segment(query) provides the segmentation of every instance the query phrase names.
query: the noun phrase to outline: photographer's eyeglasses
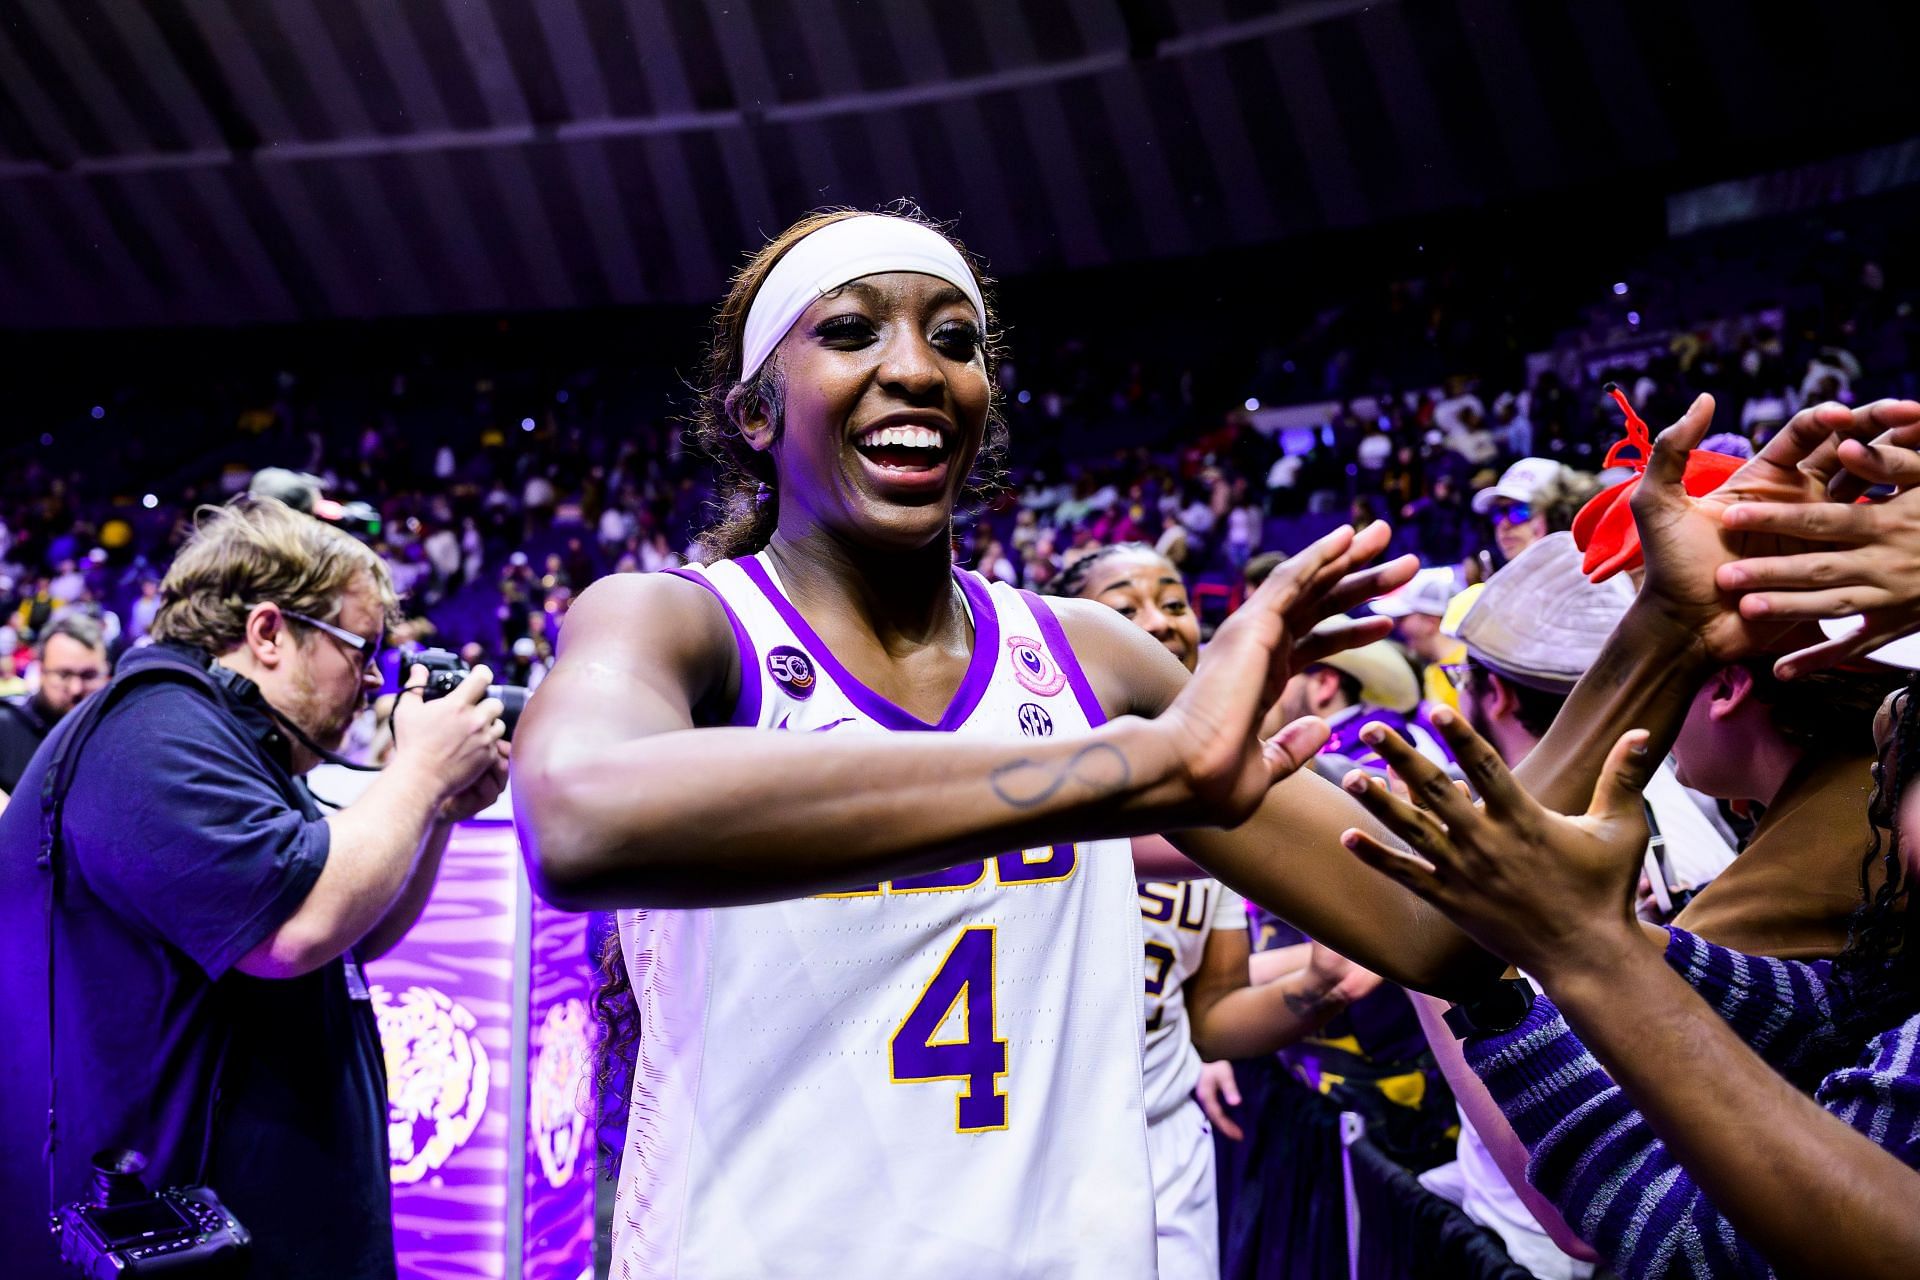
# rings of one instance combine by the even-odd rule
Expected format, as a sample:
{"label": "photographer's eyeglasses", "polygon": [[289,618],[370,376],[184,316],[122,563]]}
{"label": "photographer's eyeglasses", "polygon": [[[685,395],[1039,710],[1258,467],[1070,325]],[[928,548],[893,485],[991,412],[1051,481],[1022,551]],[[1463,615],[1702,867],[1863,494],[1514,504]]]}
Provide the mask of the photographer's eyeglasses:
{"label": "photographer's eyeglasses", "polygon": [[311,627],[341,642],[353,651],[364,669],[372,670],[381,652],[387,647],[385,630],[374,640],[335,625],[303,614],[282,608],[281,612],[284,617]]}

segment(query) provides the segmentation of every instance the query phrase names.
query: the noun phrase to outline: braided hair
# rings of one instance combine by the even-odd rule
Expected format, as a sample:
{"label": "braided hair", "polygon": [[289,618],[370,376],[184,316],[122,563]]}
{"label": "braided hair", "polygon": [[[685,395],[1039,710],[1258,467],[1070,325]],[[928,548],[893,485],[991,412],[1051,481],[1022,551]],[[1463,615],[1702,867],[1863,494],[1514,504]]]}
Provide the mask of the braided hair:
{"label": "braided hair", "polygon": [[1089,577],[1095,564],[1118,553],[1141,553],[1164,559],[1155,548],[1143,542],[1129,541],[1103,545],[1087,552],[1067,565],[1049,586],[1049,593],[1061,597],[1081,597],[1086,589]]}
{"label": "braided hair", "polygon": [[1860,869],[1863,904],[1852,919],[1847,946],[1834,965],[1844,999],[1838,1013],[1845,1029],[1863,1039],[1920,1010],[1920,950],[1908,944],[1909,881],[1902,856],[1901,808],[1906,789],[1920,769],[1920,673],[1915,673],[1895,698],[1891,735],[1874,770],[1874,788],[1869,799],[1868,814],[1872,835]]}

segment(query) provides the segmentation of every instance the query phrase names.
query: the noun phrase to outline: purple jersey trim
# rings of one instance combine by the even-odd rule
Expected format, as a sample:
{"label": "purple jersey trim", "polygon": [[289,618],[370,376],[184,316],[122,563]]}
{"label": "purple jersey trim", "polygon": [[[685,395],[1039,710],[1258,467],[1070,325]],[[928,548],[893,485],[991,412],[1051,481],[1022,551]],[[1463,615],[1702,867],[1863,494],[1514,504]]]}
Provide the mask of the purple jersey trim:
{"label": "purple jersey trim", "polygon": [[869,718],[888,729],[898,731],[950,731],[959,727],[974,711],[990,684],[1000,640],[998,620],[988,591],[974,575],[955,569],[954,574],[971,607],[975,631],[973,651],[967,671],[940,721],[931,725],[868,688],[845,668],[772,580],[758,557],[746,557],[736,561],[823,670],[830,673],[850,702]]}
{"label": "purple jersey trim", "polygon": [[747,631],[717,586],[702,575],[685,569],[673,568],[663,572],[698,584],[712,594],[724,611],[733,633],[740,669],[740,685],[730,723],[738,727],[753,727],[758,724],[762,699],[761,681],[759,660]]}
{"label": "purple jersey trim", "polygon": [[1106,723],[1108,718],[1092,688],[1055,615],[1043,598],[1032,592],[1022,590],[1021,594],[1034,616],[1049,652],[1060,665],[1091,728],[1096,728]]}

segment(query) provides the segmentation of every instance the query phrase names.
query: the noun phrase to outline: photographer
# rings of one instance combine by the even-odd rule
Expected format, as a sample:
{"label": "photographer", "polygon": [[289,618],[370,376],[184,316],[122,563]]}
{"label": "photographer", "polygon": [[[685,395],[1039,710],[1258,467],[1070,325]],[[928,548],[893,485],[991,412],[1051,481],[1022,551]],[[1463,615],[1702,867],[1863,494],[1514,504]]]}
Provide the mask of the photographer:
{"label": "photographer", "polygon": [[[87,1197],[90,1157],[104,1148],[145,1152],[149,1187],[207,1184],[253,1235],[251,1275],[336,1280],[394,1275],[382,1053],[361,964],[386,952],[413,924],[430,890],[451,825],[491,804],[506,782],[504,729],[481,668],[444,699],[401,698],[392,761],[358,802],[324,817],[300,777],[334,749],[379,678],[375,663],[395,601],[386,565],[355,539],[270,498],[248,497],[203,515],[165,580],[151,646],[126,657],[113,684],[53,730],[0,821],[0,958],[10,978],[12,1020],[0,1040],[0,1165],[10,1277],[56,1274],[46,1210]],[[44,805],[67,778],[51,872],[41,864]],[[56,1083],[51,1189],[46,1160],[49,1045]]]}

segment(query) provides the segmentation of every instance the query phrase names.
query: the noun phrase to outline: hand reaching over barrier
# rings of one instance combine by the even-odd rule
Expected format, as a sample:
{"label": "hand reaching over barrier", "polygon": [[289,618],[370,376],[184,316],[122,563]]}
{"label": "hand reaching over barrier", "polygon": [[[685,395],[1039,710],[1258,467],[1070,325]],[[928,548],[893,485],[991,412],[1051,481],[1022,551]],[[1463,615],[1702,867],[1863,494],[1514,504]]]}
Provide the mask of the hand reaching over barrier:
{"label": "hand reaching over barrier", "polygon": [[1723,527],[1745,539],[1784,538],[1802,547],[1794,554],[1753,554],[1718,567],[1715,583],[1725,592],[1738,592],[1741,616],[1756,621],[1809,621],[1861,616],[1860,626],[1787,654],[1775,666],[1780,677],[1791,678],[1853,660],[1920,628],[1920,453],[1920,402],[1882,400],[1850,411],[1841,406],[1820,406],[1795,418],[1815,414],[1830,431],[1831,457],[1840,469],[1828,479],[1833,497],[1848,500],[1874,487],[1892,491],[1868,501],[1833,500],[1805,502],[1749,501],[1726,507],[1721,514]]}

